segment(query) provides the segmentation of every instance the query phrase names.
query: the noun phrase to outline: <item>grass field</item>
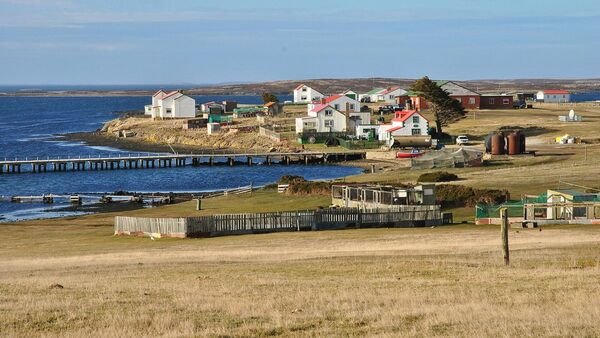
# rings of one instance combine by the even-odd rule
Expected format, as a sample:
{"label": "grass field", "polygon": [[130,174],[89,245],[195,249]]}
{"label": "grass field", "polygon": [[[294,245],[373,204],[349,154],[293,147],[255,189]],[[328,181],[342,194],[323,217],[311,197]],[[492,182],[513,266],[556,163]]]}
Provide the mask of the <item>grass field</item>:
{"label": "grass field", "polygon": [[[520,336],[600,336],[600,228],[596,226],[548,226],[540,230],[510,230],[511,266],[502,266],[499,227],[467,224],[432,228],[400,229],[368,229],[321,232],[300,232],[199,239],[156,239],[112,236],[114,215],[110,213],[52,220],[42,220],[0,225],[0,337],[63,336],[71,337],[162,336],[166,337],[199,336],[239,337],[244,336]],[[492,159],[490,167],[450,169],[462,179],[456,183],[485,188],[508,188],[512,194],[537,193],[556,186],[559,180],[598,187],[600,148],[588,145],[586,162],[584,145],[557,146],[548,143],[555,136],[566,133],[591,139],[598,137],[600,112],[597,107],[579,105],[576,111],[585,117],[582,124],[562,124],[557,122],[557,113],[566,113],[565,107],[546,105],[533,110],[479,111],[448,128],[452,134],[467,134],[476,140],[501,126],[536,127],[528,148],[536,150],[539,156]],[[329,196],[283,196],[271,190],[204,200],[202,212],[195,211],[195,202],[118,213],[123,216],[180,217],[216,213],[251,212],[309,209],[330,205]],[[414,182],[422,172],[391,165],[388,169],[371,174],[351,177],[345,181],[397,183]],[[473,220],[473,208],[454,209],[455,220]]]}
{"label": "grass field", "polygon": [[[487,166],[476,168],[452,168],[443,170],[457,174],[461,180],[453,183],[482,188],[508,189],[515,198],[523,194],[539,194],[550,188],[557,188],[560,181],[600,188],[600,165],[600,143],[586,144],[558,145],[553,142],[555,137],[568,134],[595,142],[600,138],[600,107],[589,104],[536,104],[535,109],[513,110],[485,110],[468,112],[466,118],[446,128],[445,131],[453,135],[467,134],[475,142],[470,146],[482,148],[481,142],[484,136],[504,126],[515,126],[526,128],[528,137],[528,150],[536,151],[536,157],[496,157],[489,161]],[[405,168],[392,166],[390,170],[379,171],[373,174],[359,175],[348,178],[345,181],[356,182],[415,183],[418,176],[425,172],[437,170],[409,170]],[[566,123],[558,121],[558,115],[566,115],[571,108],[584,117],[582,123]],[[563,183],[562,187],[568,187]]]}
{"label": "grass field", "polygon": [[63,220],[39,225],[8,225],[0,227],[3,244],[0,254],[0,336],[89,336],[104,337],[127,336],[287,336],[310,335],[339,336],[596,336],[600,335],[600,248],[600,229],[596,227],[557,226],[536,230],[511,231],[512,263],[509,268],[502,265],[497,227],[458,226],[418,229],[389,229],[286,233],[186,240],[112,237],[112,226]]}

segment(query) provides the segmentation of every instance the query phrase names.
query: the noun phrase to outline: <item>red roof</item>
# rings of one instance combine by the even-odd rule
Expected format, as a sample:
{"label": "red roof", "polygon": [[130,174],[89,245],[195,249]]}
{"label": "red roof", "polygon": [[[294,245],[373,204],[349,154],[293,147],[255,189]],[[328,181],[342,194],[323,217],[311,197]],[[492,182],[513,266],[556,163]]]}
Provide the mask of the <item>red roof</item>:
{"label": "red roof", "polygon": [[325,99],[324,98],[324,103],[330,103],[340,98],[345,96],[346,95],[336,94],[338,95],[334,95],[329,97]]}
{"label": "red roof", "polygon": [[[396,112],[396,117],[391,121],[398,122],[403,122],[405,121],[413,115],[419,111],[415,110],[411,110],[409,111],[404,111]],[[419,114],[422,118],[429,122],[429,120],[420,114]]]}
{"label": "red roof", "polygon": [[329,107],[329,105],[325,104],[316,104],[311,111],[312,112],[318,112],[322,110],[327,107]]}
{"label": "red roof", "polygon": [[401,87],[399,86],[392,86],[394,87],[389,87],[389,88],[380,94],[384,95],[399,89],[401,89]]}
{"label": "red roof", "polygon": [[402,126],[396,126],[398,127],[394,127],[387,130],[386,132],[392,133],[393,132],[403,128]]}
{"label": "red roof", "polygon": [[570,94],[570,92],[566,90],[543,90],[544,94]]}
{"label": "red roof", "polygon": [[162,98],[164,101],[164,99],[172,96],[178,94],[182,94],[178,91],[173,91],[169,93]]}
{"label": "red roof", "polygon": [[160,90],[159,90],[155,93],[152,95],[154,97],[160,94],[161,93],[165,94],[165,93],[162,89]]}

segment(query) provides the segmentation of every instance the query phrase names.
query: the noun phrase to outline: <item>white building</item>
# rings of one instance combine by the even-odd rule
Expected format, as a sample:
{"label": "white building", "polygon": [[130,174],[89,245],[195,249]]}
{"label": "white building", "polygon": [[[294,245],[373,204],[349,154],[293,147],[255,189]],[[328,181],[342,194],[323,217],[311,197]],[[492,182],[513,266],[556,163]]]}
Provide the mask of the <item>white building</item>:
{"label": "white building", "polygon": [[405,94],[407,91],[398,86],[393,86],[395,87],[390,87],[378,93],[377,94],[377,102],[395,103],[396,101],[396,97]]}
{"label": "white building", "polygon": [[391,124],[381,125],[379,129],[379,140],[383,141],[387,141],[391,140],[395,137],[404,136],[421,136],[428,135],[429,127],[429,121],[415,109],[410,111],[404,111],[396,112],[396,117],[391,120]]}
{"label": "white building", "polygon": [[200,109],[202,113],[210,113],[211,108],[220,110],[223,112],[225,112],[225,105],[212,101],[210,102],[204,103],[200,105]]}
{"label": "white building", "polygon": [[342,112],[327,104],[317,104],[308,113],[308,117],[296,118],[296,133],[309,132],[317,132],[321,133],[328,132],[346,132],[350,131],[354,132],[356,130],[356,126],[370,123],[370,112]]}
{"label": "white building", "polygon": [[347,89],[347,90],[339,94],[347,96],[353,99],[358,100],[359,95],[354,91],[350,89]]}
{"label": "white building", "polygon": [[308,104],[308,112],[312,111],[316,107],[322,104],[328,105],[341,112],[347,112],[345,111],[354,112],[360,112],[360,102],[345,95],[339,94],[325,98],[321,100],[322,101],[318,103]]}
{"label": "white building", "polygon": [[302,84],[294,89],[294,103],[310,103],[314,101],[319,101],[326,96],[322,94],[322,93],[306,85]]}
{"label": "white building", "polygon": [[171,118],[192,118],[196,116],[195,100],[189,96],[185,95],[178,91],[174,91],[169,93],[160,90],[152,96],[152,105],[145,105],[145,115],[149,115],[153,118],[158,118],[162,119]]}
{"label": "white building", "polygon": [[360,94],[358,100],[362,102],[377,102],[380,94],[386,91],[386,89],[384,88],[375,88],[370,91],[366,93]]}
{"label": "white building", "polygon": [[536,95],[536,101],[540,102],[553,103],[563,103],[570,102],[570,92],[565,90],[545,90],[541,91],[538,91]]}

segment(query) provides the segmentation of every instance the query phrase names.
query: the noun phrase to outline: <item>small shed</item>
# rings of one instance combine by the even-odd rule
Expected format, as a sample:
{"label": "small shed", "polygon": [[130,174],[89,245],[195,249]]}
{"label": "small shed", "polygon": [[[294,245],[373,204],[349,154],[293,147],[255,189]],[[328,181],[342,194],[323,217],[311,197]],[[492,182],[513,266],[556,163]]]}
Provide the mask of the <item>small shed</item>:
{"label": "small shed", "polygon": [[266,113],[271,116],[275,116],[280,114],[283,113],[283,104],[278,102],[269,102],[264,105],[264,106],[266,109]]}
{"label": "small shed", "polygon": [[193,129],[197,129],[206,127],[208,120],[207,118],[195,118],[193,119],[189,119],[185,120],[183,124],[183,128],[184,130]]}

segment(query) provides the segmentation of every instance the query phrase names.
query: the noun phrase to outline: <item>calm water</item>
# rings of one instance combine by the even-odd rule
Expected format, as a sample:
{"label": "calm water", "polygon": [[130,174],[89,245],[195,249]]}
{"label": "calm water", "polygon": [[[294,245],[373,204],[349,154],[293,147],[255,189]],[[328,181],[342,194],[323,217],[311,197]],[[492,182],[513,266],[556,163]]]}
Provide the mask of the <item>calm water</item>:
{"label": "calm water", "polygon": [[[275,182],[280,177],[287,174],[300,175],[310,179],[331,179],[359,173],[360,169],[340,166],[305,166],[301,165],[283,166],[257,166],[249,167],[240,165],[233,167],[186,167],[182,168],[58,173],[7,175],[0,175],[0,196],[110,192],[121,190],[140,192],[173,192],[218,190],[253,184],[257,186]],[[116,117],[115,111],[140,109],[151,100],[147,97],[0,97],[0,157],[15,157],[76,156],[117,154],[128,155],[127,151],[103,147],[94,147],[79,143],[56,140],[54,134],[96,130],[105,122]],[[62,216],[66,213],[51,213],[43,212],[49,206],[35,203],[13,203],[0,201],[0,216],[7,220]],[[205,97],[196,97],[197,102],[228,99],[244,103],[261,103],[260,97]]]}

